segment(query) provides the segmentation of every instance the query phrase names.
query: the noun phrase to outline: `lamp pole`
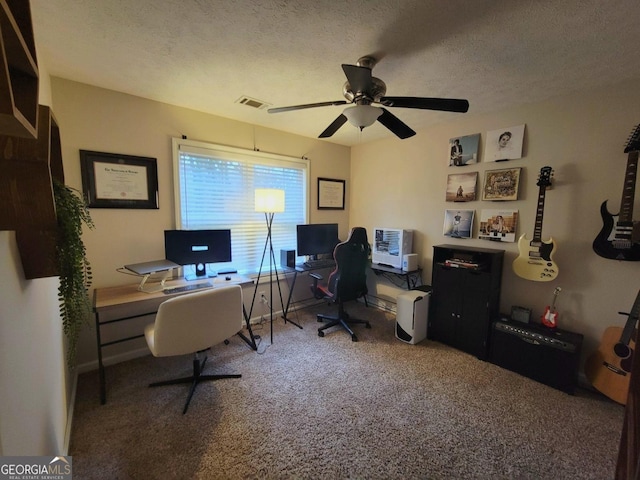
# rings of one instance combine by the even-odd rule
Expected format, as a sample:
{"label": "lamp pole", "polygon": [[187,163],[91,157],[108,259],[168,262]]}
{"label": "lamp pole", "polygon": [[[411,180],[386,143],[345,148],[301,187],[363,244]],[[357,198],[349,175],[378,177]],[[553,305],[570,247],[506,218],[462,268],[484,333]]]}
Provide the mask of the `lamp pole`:
{"label": "lamp pole", "polygon": [[274,189],[255,189],[255,210],[258,212],[264,212],[267,226],[267,235],[263,251],[262,258],[251,305],[250,316],[251,316],[263,268],[265,255],[269,249],[269,286],[270,294],[269,298],[270,318],[270,331],[271,343],[273,343],[273,281],[274,271],[279,294],[280,304],[283,305],[283,302],[272,239],[272,226],[275,213],[280,212],[284,212],[284,190]]}

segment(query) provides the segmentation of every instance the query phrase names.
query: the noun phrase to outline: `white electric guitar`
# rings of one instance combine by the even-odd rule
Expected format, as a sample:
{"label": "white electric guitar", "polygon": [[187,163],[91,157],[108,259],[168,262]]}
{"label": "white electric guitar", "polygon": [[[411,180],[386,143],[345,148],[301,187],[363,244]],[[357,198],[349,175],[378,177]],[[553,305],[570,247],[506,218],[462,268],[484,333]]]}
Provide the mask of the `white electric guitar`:
{"label": "white electric guitar", "polygon": [[552,167],[545,166],[541,168],[540,174],[537,184],[539,187],[538,204],[534,229],[533,239],[529,241],[524,233],[520,238],[518,242],[519,256],[513,261],[513,270],[520,277],[528,280],[545,282],[554,280],[557,276],[559,272],[558,267],[553,260],[553,256],[556,250],[556,244],[551,236],[548,241],[543,242],[541,238],[546,188],[551,185]]}

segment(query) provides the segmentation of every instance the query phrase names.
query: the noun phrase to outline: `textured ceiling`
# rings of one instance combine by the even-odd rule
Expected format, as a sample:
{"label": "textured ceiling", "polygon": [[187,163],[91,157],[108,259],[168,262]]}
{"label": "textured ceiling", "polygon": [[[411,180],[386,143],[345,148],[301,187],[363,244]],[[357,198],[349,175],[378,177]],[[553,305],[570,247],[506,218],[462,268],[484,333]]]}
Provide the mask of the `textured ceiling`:
{"label": "textured ceiling", "polygon": [[[387,84],[387,95],[433,97],[467,98],[473,113],[487,112],[640,76],[640,52],[637,39],[640,17],[637,0],[415,0],[255,0],[165,0],[30,0],[39,60],[51,75],[314,138],[345,109],[340,105],[274,114],[235,103],[242,95],[255,98],[277,107],[342,99],[342,86],[345,81],[341,63],[354,64],[361,56],[373,54],[380,60],[372,72]],[[378,123],[361,131],[347,123],[328,141],[348,146],[394,135]],[[463,114],[396,108],[389,109],[419,134],[422,128]]]}

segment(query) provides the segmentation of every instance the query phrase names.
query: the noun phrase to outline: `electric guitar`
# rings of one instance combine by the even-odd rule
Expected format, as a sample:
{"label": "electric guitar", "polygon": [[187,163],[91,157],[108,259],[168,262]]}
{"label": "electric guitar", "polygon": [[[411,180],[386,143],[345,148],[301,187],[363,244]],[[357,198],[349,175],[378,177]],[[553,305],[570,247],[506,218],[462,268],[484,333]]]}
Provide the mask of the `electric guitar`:
{"label": "electric guitar", "polygon": [[535,222],[533,239],[529,242],[525,233],[520,237],[518,243],[519,255],[514,261],[512,266],[515,273],[522,278],[529,280],[545,282],[554,280],[557,276],[559,272],[558,267],[552,259],[556,249],[556,244],[551,236],[545,243],[541,240],[546,188],[551,185],[552,167],[546,166],[541,168],[537,184],[539,187],[538,204]]}
{"label": "electric guitar", "polygon": [[558,296],[561,290],[560,286],[554,289],[554,295],[553,300],[551,306],[546,307],[541,319],[541,323],[545,326],[551,328],[557,328],[558,313],[555,307],[555,303]]}
{"label": "electric guitar", "polygon": [[624,152],[628,154],[627,164],[620,210],[618,215],[613,215],[608,212],[606,199],[602,204],[600,210],[604,226],[593,242],[593,249],[595,253],[604,258],[628,261],[640,261],[640,243],[638,243],[640,234],[640,222],[634,225],[633,216],[634,197],[635,191],[637,168],[640,146],[640,125],[637,125],[628,140]]}
{"label": "electric guitar", "polygon": [[[629,315],[624,328],[616,327],[609,327],[604,331],[599,348],[587,360],[585,364],[585,374],[594,387],[613,400],[621,404],[626,405],[630,379],[630,375],[635,345],[635,338],[637,338],[636,324],[640,314],[640,290]],[[628,315],[620,311],[624,315]]]}

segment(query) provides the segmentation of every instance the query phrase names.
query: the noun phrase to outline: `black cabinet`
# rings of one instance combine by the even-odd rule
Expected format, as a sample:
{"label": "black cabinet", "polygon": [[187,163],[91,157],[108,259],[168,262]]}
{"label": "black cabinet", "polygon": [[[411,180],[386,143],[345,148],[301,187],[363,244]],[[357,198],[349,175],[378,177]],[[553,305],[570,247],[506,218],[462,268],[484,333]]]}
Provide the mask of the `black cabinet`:
{"label": "black cabinet", "polygon": [[428,337],[432,339],[449,345],[474,355],[481,359],[487,359],[491,322],[499,316],[499,301],[504,251],[500,250],[469,247],[461,247],[454,245],[434,245],[431,309],[429,317]]}

